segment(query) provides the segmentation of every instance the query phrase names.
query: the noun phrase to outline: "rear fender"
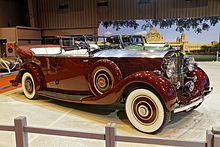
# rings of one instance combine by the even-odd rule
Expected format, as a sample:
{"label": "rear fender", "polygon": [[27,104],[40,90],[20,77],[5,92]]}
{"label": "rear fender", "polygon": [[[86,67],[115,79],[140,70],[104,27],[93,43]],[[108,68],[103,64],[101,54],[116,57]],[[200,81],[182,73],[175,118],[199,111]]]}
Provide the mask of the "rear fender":
{"label": "rear fender", "polygon": [[29,72],[33,77],[35,83],[36,89],[36,90],[40,90],[44,88],[42,87],[45,87],[45,82],[43,81],[45,81],[43,73],[40,67],[35,63],[31,62],[28,62],[24,63],[19,71],[19,72],[16,77],[14,81],[12,83],[13,86],[17,86],[20,82],[21,84],[21,81],[22,77],[25,72]]}

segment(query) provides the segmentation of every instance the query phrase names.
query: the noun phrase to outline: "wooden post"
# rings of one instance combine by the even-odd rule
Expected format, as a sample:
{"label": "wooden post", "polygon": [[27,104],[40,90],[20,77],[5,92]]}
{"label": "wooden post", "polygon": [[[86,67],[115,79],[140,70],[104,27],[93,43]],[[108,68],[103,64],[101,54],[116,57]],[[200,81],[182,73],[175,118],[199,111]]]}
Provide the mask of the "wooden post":
{"label": "wooden post", "polygon": [[116,130],[115,132],[116,124],[112,123],[114,124],[110,123],[108,123],[105,128],[105,133],[106,147],[116,147],[115,139],[115,135],[116,133],[115,134]]}
{"label": "wooden post", "polygon": [[216,58],[217,63],[219,60],[219,51],[217,51]]}
{"label": "wooden post", "polygon": [[16,147],[28,147],[28,135],[25,131],[24,133],[24,127],[28,125],[27,124],[26,117],[22,116],[20,116],[14,119],[15,129],[16,143]]}
{"label": "wooden post", "polygon": [[116,147],[116,143],[115,140],[116,136],[115,138],[116,132],[116,124],[114,123],[112,123],[110,129],[111,143],[111,147]]}
{"label": "wooden post", "polygon": [[212,131],[211,130],[207,130],[206,133],[206,140],[207,146],[205,147],[213,147],[213,138],[214,136]]}
{"label": "wooden post", "polygon": [[111,123],[108,123],[105,128],[105,139],[106,147],[111,147],[110,134],[110,129]]}
{"label": "wooden post", "polygon": [[214,146],[212,147],[220,147],[220,135],[219,134],[215,134],[214,137]]}
{"label": "wooden post", "polygon": [[213,127],[212,129],[213,135],[214,133],[213,142],[213,147],[219,147],[220,145],[220,127]]}
{"label": "wooden post", "polygon": [[26,1],[28,2],[28,8],[30,23],[31,27],[35,27],[35,20],[33,6],[33,1],[31,0]]}

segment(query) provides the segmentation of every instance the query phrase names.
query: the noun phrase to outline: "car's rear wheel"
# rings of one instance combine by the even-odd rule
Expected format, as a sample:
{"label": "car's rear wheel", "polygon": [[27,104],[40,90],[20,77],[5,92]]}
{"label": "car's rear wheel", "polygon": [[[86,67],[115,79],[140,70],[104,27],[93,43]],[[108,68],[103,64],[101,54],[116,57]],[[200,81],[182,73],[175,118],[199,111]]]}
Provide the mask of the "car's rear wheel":
{"label": "car's rear wheel", "polygon": [[150,133],[157,133],[161,131],[163,127],[167,124],[170,118],[171,112],[167,110],[163,103],[162,103],[160,99],[152,90],[148,89],[140,88],[139,88],[132,90],[128,95],[126,101],[125,107],[128,118],[132,125],[137,129],[143,132]]}
{"label": "car's rear wheel", "polygon": [[22,77],[22,86],[24,94],[28,99],[33,99],[37,98],[36,89],[35,90],[35,85],[33,77],[29,72],[25,72],[23,76]]}

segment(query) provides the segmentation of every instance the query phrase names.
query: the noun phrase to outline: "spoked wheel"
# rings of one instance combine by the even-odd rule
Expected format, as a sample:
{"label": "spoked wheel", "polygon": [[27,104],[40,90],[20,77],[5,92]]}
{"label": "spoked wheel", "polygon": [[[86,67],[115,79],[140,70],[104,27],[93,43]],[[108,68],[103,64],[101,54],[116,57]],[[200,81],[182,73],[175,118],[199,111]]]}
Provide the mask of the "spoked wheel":
{"label": "spoked wheel", "polygon": [[35,89],[35,85],[32,75],[28,72],[26,72],[22,77],[22,85],[23,91],[25,95],[28,99],[33,99],[37,98],[36,90]]}
{"label": "spoked wheel", "polygon": [[126,105],[125,107],[128,118],[132,125],[137,129],[143,132],[150,133],[157,133],[161,131],[163,127],[167,124],[170,118],[171,112],[166,109],[166,108],[161,101],[159,97],[150,90],[141,88],[140,89],[136,89],[132,91],[129,93],[126,101]]}

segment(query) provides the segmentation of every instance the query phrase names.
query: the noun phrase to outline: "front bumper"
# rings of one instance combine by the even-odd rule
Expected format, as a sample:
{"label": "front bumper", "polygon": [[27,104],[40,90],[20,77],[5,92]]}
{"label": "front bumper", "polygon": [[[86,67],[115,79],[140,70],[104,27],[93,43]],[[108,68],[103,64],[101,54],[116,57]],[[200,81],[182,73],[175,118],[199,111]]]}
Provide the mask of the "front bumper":
{"label": "front bumper", "polygon": [[210,94],[213,90],[213,87],[212,87],[210,88],[208,89],[210,90],[204,90],[203,94],[200,96],[190,101],[186,104],[180,104],[182,105],[176,104],[173,112],[174,113],[176,113],[184,111],[189,111],[197,107],[198,106],[204,101],[205,97],[207,98],[206,96]]}

